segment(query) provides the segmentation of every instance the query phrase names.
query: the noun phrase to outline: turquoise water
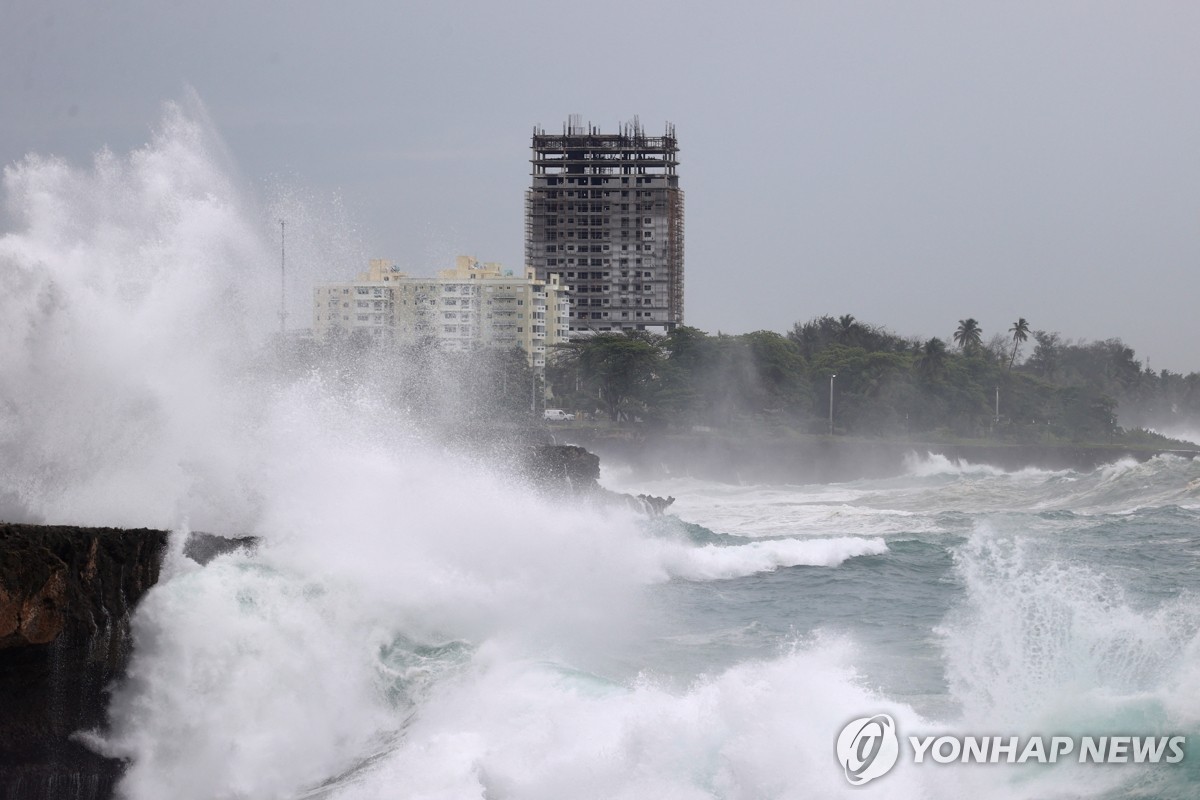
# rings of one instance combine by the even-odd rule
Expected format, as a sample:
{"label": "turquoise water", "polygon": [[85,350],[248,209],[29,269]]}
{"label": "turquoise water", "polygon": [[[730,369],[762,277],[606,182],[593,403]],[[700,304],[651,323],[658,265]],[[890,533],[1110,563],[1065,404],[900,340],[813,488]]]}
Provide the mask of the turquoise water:
{"label": "turquoise water", "polygon": [[[755,659],[770,660],[784,649],[818,652],[831,640],[849,644],[855,683],[916,713],[915,728],[985,734],[1043,735],[1064,730],[1079,735],[1197,733],[1200,692],[1195,683],[1200,645],[1200,492],[1200,464],[1173,458],[1115,464],[1090,473],[1027,471],[1013,473],[915,455],[904,478],[827,486],[725,486],[684,479],[653,482],[648,490],[678,497],[675,518],[655,533],[684,536],[698,544],[734,547],[747,539],[877,535],[887,543],[887,552],[848,559],[836,567],[798,566],[716,582],[675,581],[660,588],[657,636],[645,659],[656,670],[686,679]],[[966,766],[1001,788],[983,796],[1196,797],[1199,790],[1195,740],[1189,737],[1188,757],[1182,765],[1084,767],[1069,782],[1015,768]],[[925,771],[924,790],[945,797],[975,777]],[[873,714],[871,706],[845,709],[847,717]],[[633,480],[614,471],[617,484]]]}

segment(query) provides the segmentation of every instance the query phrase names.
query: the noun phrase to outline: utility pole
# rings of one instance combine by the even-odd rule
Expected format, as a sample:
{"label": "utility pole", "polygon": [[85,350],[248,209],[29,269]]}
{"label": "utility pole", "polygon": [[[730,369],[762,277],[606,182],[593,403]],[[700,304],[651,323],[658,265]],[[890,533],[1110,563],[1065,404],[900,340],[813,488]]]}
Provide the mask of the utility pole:
{"label": "utility pole", "polygon": [[999,414],[999,405],[1000,399],[999,388],[997,385],[995,388],[995,407],[994,422],[998,424],[1000,415]]}
{"label": "utility pole", "polygon": [[830,379],[829,408],[829,435],[832,437],[834,433],[834,418],[833,413],[834,391],[834,379],[837,377],[836,374],[831,374]]}
{"label": "utility pole", "polygon": [[285,258],[286,254],[285,245],[285,229],[286,223],[284,219],[280,219],[281,235],[281,287],[280,310],[279,314],[280,318],[280,328],[281,338],[286,335],[286,285]]}

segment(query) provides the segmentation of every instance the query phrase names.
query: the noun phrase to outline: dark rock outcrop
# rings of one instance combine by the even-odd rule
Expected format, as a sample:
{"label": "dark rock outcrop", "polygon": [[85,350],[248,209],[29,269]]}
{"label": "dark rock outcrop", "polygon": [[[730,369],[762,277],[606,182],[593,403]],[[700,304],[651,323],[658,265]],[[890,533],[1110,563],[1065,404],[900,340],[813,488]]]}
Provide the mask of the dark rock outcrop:
{"label": "dark rock outcrop", "polygon": [[259,541],[257,537],[250,536],[234,537],[227,537],[201,532],[191,532],[185,542],[183,550],[184,555],[199,564],[205,565],[218,556],[230,552],[241,549],[252,550],[257,547]]}
{"label": "dark rock outcrop", "polygon": [[157,581],[168,535],[163,531],[0,524],[0,797],[25,799],[109,798],[122,767],[120,762],[100,756],[72,738],[77,731],[100,728],[105,720],[108,685],[122,676],[130,653],[129,615],[140,598]]}
{"label": "dark rock outcrop", "polygon": [[551,496],[611,507],[624,507],[652,516],[661,516],[674,501],[673,497],[663,498],[646,495],[634,496],[605,489],[599,484],[600,458],[579,445],[539,445],[530,448],[522,466],[527,476],[536,489]]}
{"label": "dark rock outcrop", "polygon": [[531,446],[522,465],[524,472],[536,489],[545,492],[577,496],[586,496],[601,489],[598,481],[600,470],[599,457],[582,447],[571,445],[550,445]]}

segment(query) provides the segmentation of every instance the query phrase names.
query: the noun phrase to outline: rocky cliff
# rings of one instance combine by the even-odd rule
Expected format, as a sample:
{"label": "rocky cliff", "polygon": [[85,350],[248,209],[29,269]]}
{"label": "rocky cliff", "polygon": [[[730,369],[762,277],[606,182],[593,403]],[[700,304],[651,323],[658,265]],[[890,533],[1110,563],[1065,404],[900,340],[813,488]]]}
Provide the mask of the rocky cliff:
{"label": "rocky cliff", "polygon": [[653,516],[661,515],[674,501],[673,497],[664,498],[645,495],[632,495],[611,491],[599,485],[600,458],[582,447],[573,445],[538,445],[528,449],[522,465],[527,477],[536,489],[551,496],[604,507],[624,507]]}
{"label": "rocky cliff", "polygon": [[109,797],[122,766],[92,752],[72,738],[74,732],[101,727],[105,719],[108,686],[122,675],[130,653],[129,615],[140,598],[157,580],[168,535],[162,531],[0,524],[0,796],[25,800],[90,800]]}

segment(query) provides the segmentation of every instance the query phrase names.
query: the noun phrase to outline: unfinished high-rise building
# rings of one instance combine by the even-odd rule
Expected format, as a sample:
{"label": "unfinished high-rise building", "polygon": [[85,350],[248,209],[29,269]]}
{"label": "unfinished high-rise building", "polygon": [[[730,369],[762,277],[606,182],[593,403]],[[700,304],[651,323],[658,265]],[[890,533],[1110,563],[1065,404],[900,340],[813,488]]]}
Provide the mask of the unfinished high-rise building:
{"label": "unfinished high-rise building", "polygon": [[583,126],[578,115],[571,115],[561,134],[549,134],[535,127],[532,139],[532,179],[526,198],[526,262],[542,281],[555,272],[570,289],[573,303],[569,325],[570,336],[606,331],[672,328],[684,321],[684,205],[676,171],[678,146],[673,125],[668,123],[662,136],[647,136],[636,118],[614,134],[602,134],[597,127]]}

